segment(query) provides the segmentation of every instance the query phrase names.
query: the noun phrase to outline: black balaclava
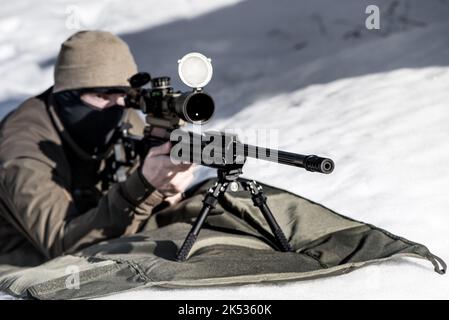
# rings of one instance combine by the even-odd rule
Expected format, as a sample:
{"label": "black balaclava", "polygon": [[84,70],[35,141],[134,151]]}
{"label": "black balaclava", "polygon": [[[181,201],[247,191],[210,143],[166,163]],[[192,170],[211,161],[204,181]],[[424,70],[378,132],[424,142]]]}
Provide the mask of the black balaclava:
{"label": "black balaclava", "polygon": [[56,93],[53,95],[55,100],[57,113],[63,124],[65,129],[78,146],[91,155],[98,155],[103,153],[110,147],[115,129],[120,125],[124,112],[124,107],[116,105],[102,110],[99,110],[83,102],[80,97],[82,93],[87,92],[118,93],[115,91],[113,92],[109,89],[96,88],[87,90],[69,90]]}

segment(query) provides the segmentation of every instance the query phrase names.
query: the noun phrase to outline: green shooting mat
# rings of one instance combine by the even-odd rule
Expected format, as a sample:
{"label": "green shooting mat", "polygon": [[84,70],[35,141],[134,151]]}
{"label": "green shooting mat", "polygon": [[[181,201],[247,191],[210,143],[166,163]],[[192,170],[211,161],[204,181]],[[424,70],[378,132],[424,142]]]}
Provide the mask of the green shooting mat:
{"label": "green shooting mat", "polygon": [[407,256],[430,260],[436,272],[443,274],[446,269],[445,262],[431,253],[425,246],[392,234],[375,226],[348,218],[312,201],[277,188],[262,184],[269,205],[295,252],[281,252],[276,249],[276,241],[267,223],[246,191],[226,192],[217,205],[211,212],[187,260],[183,262],[176,262],[176,253],[190,229],[201,208],[204,194],[214,184],[212,179],[200,184],[190,191],[188,197],[176,205],[159,209],[153,213],[145,227],[140,233],[95,244],[75,254],[58,257],[34,268],[19,268],[4,265],[0,266],[0,289],[17,297],[44,299],[81,299],[98,297],[139,288],[160,287],[171,288],[234,285],[253,283],[303,280],[344,274],[371,263],[377,263],[394,257]]}

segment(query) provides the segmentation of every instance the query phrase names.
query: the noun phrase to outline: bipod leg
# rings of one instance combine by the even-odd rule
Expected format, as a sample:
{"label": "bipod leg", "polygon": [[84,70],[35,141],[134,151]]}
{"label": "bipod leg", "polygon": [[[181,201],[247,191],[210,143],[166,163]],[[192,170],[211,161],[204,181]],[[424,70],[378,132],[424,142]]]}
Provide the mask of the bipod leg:
{"label": "bipod leg", "polygon": [[213,187],[209,189],[203,200],[203,206],[199,214],[186,238],[183,243],[180,249],[177,253],[176,260],[182,262],[186,260],[188,256],[190,251],[193,246],[208,215],[211,209],[215,208],[218,201],[219,196],[225,192],[228,185],[227,181],[224,182],[219,180]]}
{"label": "bipod leg", "polygon": [[270,209],[267,204],[267,198],[263,192],[262,186],[261,186],[255,181],[246,181],[246,189],[250,191],[254,206],[258,207],[269,225],[278,243],[280,250],[284,252],[290,252],[294,251],[292,247],[289,243],[286,237],[273,215]]}

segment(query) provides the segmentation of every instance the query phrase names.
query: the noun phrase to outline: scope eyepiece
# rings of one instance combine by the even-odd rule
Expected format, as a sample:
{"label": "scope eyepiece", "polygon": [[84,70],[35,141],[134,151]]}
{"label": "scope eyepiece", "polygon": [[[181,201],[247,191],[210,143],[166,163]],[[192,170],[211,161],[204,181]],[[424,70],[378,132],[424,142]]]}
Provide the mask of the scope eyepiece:
{"label": "scope eyepiece", "polygon": [[131,87],[136,89],[141,87],[145,85],[151,81],[151,77],[149,73],[145,72],[139,72],[128,79],[128,83],[129,82]]}

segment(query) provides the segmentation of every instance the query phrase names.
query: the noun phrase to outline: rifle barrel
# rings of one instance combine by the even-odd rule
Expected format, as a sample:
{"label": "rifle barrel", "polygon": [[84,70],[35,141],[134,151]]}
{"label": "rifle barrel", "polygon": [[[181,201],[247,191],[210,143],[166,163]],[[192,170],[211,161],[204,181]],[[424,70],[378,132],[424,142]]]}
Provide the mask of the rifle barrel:
{"label": "rifle barrel", "polygon": [[259,147],[252,145],[244,144],[243,149],[246,156],[253,158],[260,159],[287,165],[299,167],[303,168],[309,171],[322,173],[327,174],[331,173],[334,169],[335,165],[333,161],[329,158],[325,158],[314,155],[305,155],[273,149],[267,148]]}

